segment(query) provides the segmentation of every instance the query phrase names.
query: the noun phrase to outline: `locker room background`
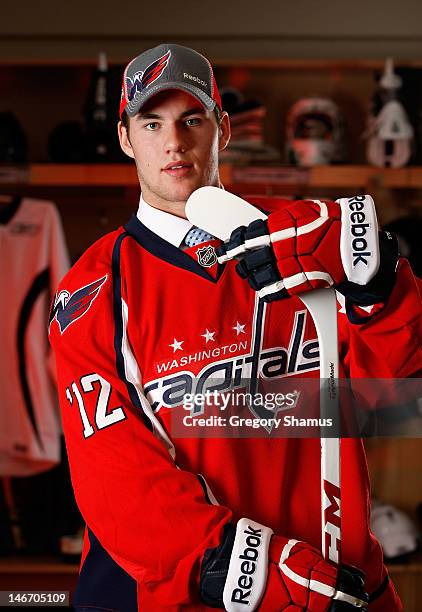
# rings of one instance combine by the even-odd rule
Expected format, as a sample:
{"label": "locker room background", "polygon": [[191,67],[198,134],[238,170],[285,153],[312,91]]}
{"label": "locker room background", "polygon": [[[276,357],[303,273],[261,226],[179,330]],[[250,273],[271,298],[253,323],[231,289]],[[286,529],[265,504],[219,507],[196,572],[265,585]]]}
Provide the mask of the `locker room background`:
{"label": "locker room background", "polygon": [[[262,124],[264,142],[279,152],[279,160],[269,165],[277,171],[248,179],[249,170],[232,162],[221,167],[225,187],[243,193],[275,193],[294,196],[337,197],[369,192],[374,196],[381,222],[401,230],[415,268],[421,271],[420,234],[422,191],[422,159],[419,146],[422,103],[422,48],[420,44],[421,5],[416,2],[354,2],[352,7],[330,1],[316,4],[302,0],[290,4],[267,0],[258,5],[250,0],[229,5],[218,0],[211,5],[185,2],[182,7],[169,4],[142,6],[135,2],[123,7],[113,3],[83,3],[79,0],[57,10],[57,4],[47,0],[36,6],[25,1],[18,12],[12,2],[3,3],[0,24],[0,112],[12,111],[20,122],[28,141],[26,165],[0,164],[0,206],[16,195],[53,201],[59,211],[71,260],[75,261],[82,252],[99,237],[124,222],[136,208],[139,190],[134,169],[120,158],[112,165],[51,163],[48,140],[54,128],[65,121],[82,122],[84,107],[99,51],[107,53],[110,77],[118,101],[120,73],[127,61],[142,50],[166,40],[192,46],[207,55],[213,63],[219,87],[237,87],[247,100],[258,99],[267,112]],[[77,533],[80,520],[73,501],[65,461],[33,478],[16,478],[4,484],[0,525],[0,588],[53,588],[53,584],[73,586],[77,570],[75,563],[65,563],[60,550],[60,537]],[[391,172],[367,164],[364,134],[367,115],[375,88],[375,74],[381,73],[386,56],[393,57],[406,85],[407,104],[417,137],[413,156],[406,168]],[[289,108],[297,99],[314,95],[328,96],[338,104],[346,119],[347,164],[303,171],[286,172],[286,119]],[[422,500],[421,441],[415,438],[369,440],[367,446],[373,492],[377,497],[400,508],[417,520],[417,508]],[[419,610],[422,604],[418,580],[422,573],[422,557],[417,554],[404,563],[394,565],[390,570],[408,610]],[[6,289],[2,287],[2,299],[8,299]]]}

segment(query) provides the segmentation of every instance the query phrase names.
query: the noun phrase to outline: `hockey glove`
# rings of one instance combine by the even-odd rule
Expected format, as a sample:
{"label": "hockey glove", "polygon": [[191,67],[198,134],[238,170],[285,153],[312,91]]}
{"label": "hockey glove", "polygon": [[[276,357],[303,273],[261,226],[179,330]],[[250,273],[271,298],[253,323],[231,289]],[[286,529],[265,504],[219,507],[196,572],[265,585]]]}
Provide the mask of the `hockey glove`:
{"label": "hockey glove", "polygon": [[217,548],[206,551],[201,570],[201,598],[208,606],[225,609],[230,612],[247,611],[273,612],[301,610],[312,610],[316,612],[323,612],[367,610],[368,598],[364,588],[364,574],[355,568],[343,566],[338,567],[330,562],[325,561],[317,550],[306,543],[273,535],[272,530],[244,517],[238,522],[236,532],[233,526],[227,526],[223,543]]}
{"label": "hockey glove", "polygon": [[316,200],[296,201],[277,211],[270,214],[267,221],[259,220],[253,222],[247,227],[242,227],[235,229],[229,240],[217,252],[219,263],[235,258],[241,259],[235,268],[241,277],[247,279],[252,288],[267,302],[323,287],[334,286],[355,304],[367,306],[387,299],[394,285],[398,255],[397,244],[391,234],[385,232],[379,237],[376,214],[373,199],[368,195],[341,199],[336,202]]}

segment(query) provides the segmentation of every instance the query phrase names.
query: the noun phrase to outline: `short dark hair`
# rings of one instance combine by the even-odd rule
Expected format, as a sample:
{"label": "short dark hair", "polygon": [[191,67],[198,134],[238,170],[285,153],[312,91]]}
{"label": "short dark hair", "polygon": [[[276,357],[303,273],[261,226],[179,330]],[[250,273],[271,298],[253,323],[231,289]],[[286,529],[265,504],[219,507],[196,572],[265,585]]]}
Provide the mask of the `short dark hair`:
{"label": "short dark hair", "polygon": [[129,130],[129,118],[125,110],[123,110],[121,117],[121,121],[122,125],[127,129],[125,130]]}

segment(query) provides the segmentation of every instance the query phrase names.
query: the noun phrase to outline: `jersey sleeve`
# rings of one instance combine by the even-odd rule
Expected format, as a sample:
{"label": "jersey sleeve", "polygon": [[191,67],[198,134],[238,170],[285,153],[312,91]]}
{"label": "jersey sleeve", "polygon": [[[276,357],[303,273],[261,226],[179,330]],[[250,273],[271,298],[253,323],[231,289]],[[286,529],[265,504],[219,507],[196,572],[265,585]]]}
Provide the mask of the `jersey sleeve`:
{"label": "jersey sleeve", "polygon": [[397,387],[394,382],[388,384],[381,381],[422,378],[422,318],[421,281],[414,276],[407,260],[401,259],[398,265],[395,285],[386,305],[367,322],[362,324],[349,323],[346,316],[340,315],[340,323],[341,353],[347,376],[353,379],[376,379],[381,382],[372,386],[373,394],[371,398],[371,384],[357,383],[358,388],[366,394],[369,408],[381,407],[383,405],[400,405],[414,398],[410,397],[419,389],[415,381],[409,385],[409,398],[402,394],[404,388],[399,382]]}
{"label": "jersey sleeve", "polygon": [[127,306],[121,296],[120,270],[113,270],[110,262],[113,256],[104,246],[91,249],[72,270],[59,287],[50,316],[50,339],[56,355],[60,404],[73,485],[79,508],[89,528],[115,562],[144,587],[163,605],[179,605],[199,601],[199,583],[200,563],[206,549],[218,545],[224,526],[232,518],[229,508],[211,503],[197,475],[179,468],[176,463],[173,444],[153,413],[139,383],[139,371],[136,363],[130,356],[130,339],[126,337]]}

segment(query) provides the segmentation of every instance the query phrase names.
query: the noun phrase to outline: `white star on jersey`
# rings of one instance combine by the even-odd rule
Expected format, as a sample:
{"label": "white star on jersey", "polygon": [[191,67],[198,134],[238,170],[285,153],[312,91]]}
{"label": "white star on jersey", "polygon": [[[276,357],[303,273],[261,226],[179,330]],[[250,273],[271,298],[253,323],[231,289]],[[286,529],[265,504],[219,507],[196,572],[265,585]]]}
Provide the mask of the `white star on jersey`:
{"label": "white star on jersey", "polygon": [[205,338],[207,344],[210,341],[215,341],[215,339],[214,337],[216,332],[210,332],[207,328],[204,334],[200,335]]}
{"label": "white star on jersey", "polygon": [[182,345],[184,341],[177,341],[175,337],[174,339],[174,341],[172,344],[168,345],[173,348],[173,349],[174,354],[177,350],[183,350],[182,347]]}
{"label": "white star on jersey", "polygon": [[241,333],[246,333],[245,330],[245,324],[242,325],[238,320],[235,327],[234,325],[233,328],[236,331],[237,335],[237,336]]}

